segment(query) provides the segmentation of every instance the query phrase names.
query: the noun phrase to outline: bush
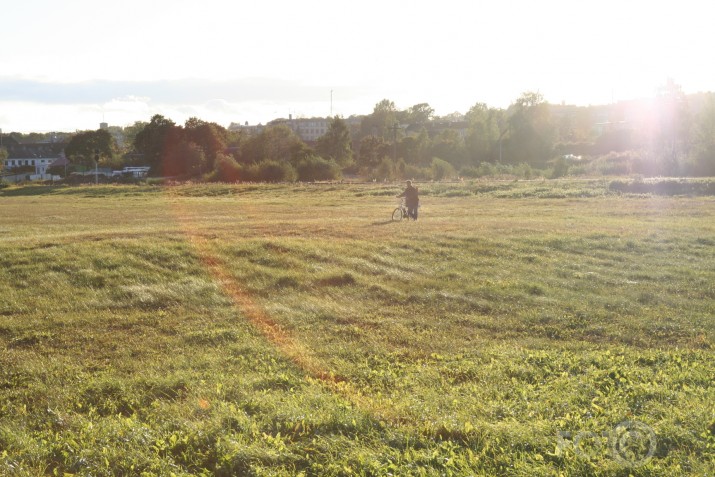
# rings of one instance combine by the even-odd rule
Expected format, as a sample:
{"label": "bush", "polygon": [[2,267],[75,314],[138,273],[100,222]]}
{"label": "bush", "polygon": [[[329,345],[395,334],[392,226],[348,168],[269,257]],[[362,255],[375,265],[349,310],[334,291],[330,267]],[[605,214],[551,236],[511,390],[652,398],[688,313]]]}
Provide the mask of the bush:
{"label": "bush", "polygon": [[373,178],[380,180],[391,180],[396,178],[396,169],[395,165],[392,160],[388,157],[384,157],[378,166],[373,172]]}
{"label": "bush", "polygon": [[525,163],[521,163],[513,169],[513,173],[517,176],[524,179],[531,179],[536,176],[536,171],[529,164]]}
{"label": "bush", "polygon": [[552,179],[564,177],[568,174],[569,165],[562,156],[555,160],[550,176]]}
{"label": "bush", "polygon": [[428,180],[432,177],[430,168],[424,168],[413,165],[406,165],[403,174],[403,178],[407,179]]}
{"label": "bush", "polygon": [[432,177],[435,180],[450,179],[456,177],[456,172],[453,166],[448,162],[436,157],[432,159],[431,167]]}
{"label": "bush", "polygon": [[242,168],[232,156],[220,154],[216,157],[214,169],[207,178],[207,180],[214,181],[235,182],[241,179]]}
{"label": "bush", "polygon": [[296,168],[298,179],[301,181],[310,181],[333,180],[341,178],[341,169],[335,161],[322,158],[318,156],[308,156],[298,162]]}
{"label": "bush", "polygon": [[634,151],[628,151],[624,152],[612,152],[606,155],[599,157],[592,162],[589,167],[591,172],[598,173],[602,175],[626,175],[630,173],[632,169],[642,171],[646,168],[642,167],[643,159],[641,155]]}
{"label": "bush", "polygon": [[[430,180],[434,178],[432,167],[421,167],[411,164],[407,164],[401,158],[396,165],[390,157],[384,157],[380,164],[373,170],[364,172],[365,176],[378,181],[400,179]],[[451,172],[454,172],[453,167]],[[450,167],[452,166],[447,163]]]}
{"label": "bush", "polygon": [[259,182],[294,182],[297,178],[297,174],[294,168],[288,162],[264,161],[259,163],[248,166],[243,169],[243,180]]}
{"label": "bush", "polygon": [[477,169],[478,177],[493,176],[497,175],[499,172],[497,166],[493,164],[485,162],[482,162]]}
{"label": "bush", "polygon": [[460,176],[468,178],[476,178],[480,177],[479,170],[477,167],[471,166],[466,166],[460,170]]}

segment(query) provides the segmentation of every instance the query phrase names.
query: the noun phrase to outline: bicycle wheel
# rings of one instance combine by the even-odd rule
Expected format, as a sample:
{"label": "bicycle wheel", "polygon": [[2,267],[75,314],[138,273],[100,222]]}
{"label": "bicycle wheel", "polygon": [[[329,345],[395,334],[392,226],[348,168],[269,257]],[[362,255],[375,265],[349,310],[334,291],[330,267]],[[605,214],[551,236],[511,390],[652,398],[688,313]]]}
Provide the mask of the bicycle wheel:
{"label": "bicycle wheel", "polygon": [[398,221],[402,220],[403,216],[403,209],[400,207],[398,207],[393,211],[392,216],[392,220],[394,221]]}

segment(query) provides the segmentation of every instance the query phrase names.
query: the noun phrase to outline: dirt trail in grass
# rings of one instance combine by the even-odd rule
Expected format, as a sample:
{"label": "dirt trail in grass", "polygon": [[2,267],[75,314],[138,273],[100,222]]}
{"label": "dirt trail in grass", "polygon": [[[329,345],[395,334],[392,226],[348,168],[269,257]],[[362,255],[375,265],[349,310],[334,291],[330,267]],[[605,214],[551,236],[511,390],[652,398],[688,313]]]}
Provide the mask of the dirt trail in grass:
{"label": "dirt trail in grass", "polygon": [[[209,238],[200,232],[196,222],[191,219],[191,212],[179,202],[172,202],[170,207],[185,236],[194,249],[198,258],[204,265],[208,273],[232,301],[241,316],[245,317],[278,351],[307,375],[308,380],[319,383],[330,391],[343,397],[354,406],[380,420],[396,423],[406,420],[396,415],[394,409],[380,403],[361,392],[348,381],[348,379],[329,370],[327,365],[315,356],[313,351],[297,340],[281,327],[250,294],[233,277],[227,264],[213,251]],[[250,207],[249,203],[244,206]]]}

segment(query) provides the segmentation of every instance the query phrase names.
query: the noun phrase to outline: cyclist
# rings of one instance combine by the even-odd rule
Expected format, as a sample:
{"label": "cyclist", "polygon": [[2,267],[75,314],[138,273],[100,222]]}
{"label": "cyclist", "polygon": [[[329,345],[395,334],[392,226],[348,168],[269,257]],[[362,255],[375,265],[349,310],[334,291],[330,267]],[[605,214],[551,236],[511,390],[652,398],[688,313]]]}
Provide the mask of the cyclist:
{"label": "cyclist", "polygon": [[412,218],[413,220],[417,220],[418,212],[419,200],[419,196],[418,189],[412,186],[412,182],[408,179],[406,182],[407,187],[401,194],[396,197],[400,198],[405,197],[405,205],[407,208],[408,213],[408,217]]}

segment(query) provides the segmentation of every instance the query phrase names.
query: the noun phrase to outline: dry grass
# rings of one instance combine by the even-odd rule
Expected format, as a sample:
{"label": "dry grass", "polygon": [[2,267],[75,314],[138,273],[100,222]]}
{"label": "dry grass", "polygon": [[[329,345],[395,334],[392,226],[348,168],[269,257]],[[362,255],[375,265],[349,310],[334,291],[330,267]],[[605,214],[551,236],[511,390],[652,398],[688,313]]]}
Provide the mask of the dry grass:
{"label": "dry grass", "polygon": [[[0,367],[0,470],[7,475],[405,475],[705,475],[713,472],[713,345],[715,341],[715,199],[699,197],[617,196],[603,182],[424,184],[420,221],[393,223],[389,219],[399,185],[329,185],[24,188],[0,190]],[[639,420],[654,429],[658,447],[646,465],[630,468],[614,458],[605,442],[559,442],[559,431],[598,437],[623,420]]]}

